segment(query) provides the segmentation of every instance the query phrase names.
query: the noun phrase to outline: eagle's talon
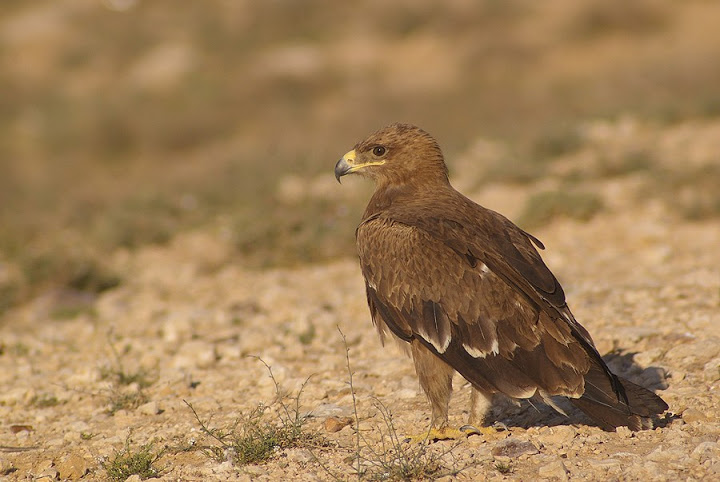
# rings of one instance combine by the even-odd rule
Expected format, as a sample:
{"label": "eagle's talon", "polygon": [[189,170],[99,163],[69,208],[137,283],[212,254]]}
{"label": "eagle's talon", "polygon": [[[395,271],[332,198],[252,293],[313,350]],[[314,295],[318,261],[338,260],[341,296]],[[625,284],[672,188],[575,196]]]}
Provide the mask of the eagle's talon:
{"label": "eagle's talon", "polygon": [[[467,424],[459,428],[460,432],[461,430],[468,437],[472,435],[483,435],[487,436],[496,434],[500,429],[494,425],[489,427],[483,426],[477,427],[471,424]],[[507,426],[501,425],[507,429]]]}
{"label": "eagle's talon", "polygon": [[477,434],[481,434],[481,433],[480,429],[479,429],[473,425],[469,424],[467,424],[460,427],[459,430],[465,433],[469,436],[470,435]]}
{"label": "eagle's talon", "polygon": [[509,431],[509,429],[507,425],[502,422],[498,421],[497,421],[493,423],[492,428],[499,432],[504,431]]}

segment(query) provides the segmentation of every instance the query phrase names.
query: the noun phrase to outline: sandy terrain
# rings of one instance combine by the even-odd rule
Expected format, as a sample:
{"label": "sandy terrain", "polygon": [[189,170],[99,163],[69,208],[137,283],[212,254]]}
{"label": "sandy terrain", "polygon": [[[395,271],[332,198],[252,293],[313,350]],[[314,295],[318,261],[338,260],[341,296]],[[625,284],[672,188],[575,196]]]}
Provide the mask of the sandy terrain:
{"label": "sandy terrain", "polygon": [[[96,299],[91,308],[61,320],[48,315],[72,297],[62,293],[50,294],[10,314],[1,328],[0,385],[7,388],[0,395],[0,469],[8,480],[106,479],[105,464],[130,441],[130,448],[152,442],[153,451],[167,447],[155,464],[162,480],[245,480],[354,478],[356,439],[352,424],[336,432],[327,431],[326,418],[354,416],[341,329],[347,339],[365,457],[389,434],[374,397],[390,409],[398,435],[416,433],[428,423],[429,410],[417,385],[410,360],[392,343],[382,349],[369,319],[359,270],[354,259],[291,270],[251,271],[238,264],[225,264],[228,248],[219,233],[196,233],[179,237],[170,246],[116,254],[114,262],[128,282]],[[628,210],[614,209],[586,223],[559,220],[535,233],[548,245],[546,260],[563,283],[575,313],[592,334],[614,370],[659,392],[671,409],[656,429],[638,433],[600,431],[575,411],[567,419],[542,406],[512,405],[500,400],[493,414],[509,428],[486,437],[473,436],[454,448],[451,442],[438,442],[427,451],[441,456],[441,472],[462,469],[457,480],[541,478],[603,480],[709,480],[720,477],[720,398],[720,227],[716,220],[694,223],[672,221],[657,202]],[[310,376],[300,398],[300,413],[312,415],[306,426],[328,442],[280,450],[266,464],[239,466],[207,457],[199,447],[213,444],[184,402],[190,402],[200,417],[214,427],[224,427],[259,404],[273,404],[275,387],[262,363],[249,355],[265,360],[283,390],[293,396]],[[464,424],[469,388],[458,379],[451,409],[452,423]],[[112,373],[147,373],[149,387],[137,382],[124,387]],[[120,393],[140,394],[139,407],[110,409]],[[607,188],[621,197],[631,184],[618,184]],[[277,420],[277,404],[266,413],[270,421]]]}
{"label": "sandy terrain", "polygon": [[[720,480],[720,100],[717,87],[720,76],[720,3],[703,0],[575,1],[445,2],[380,2],[146,2],[133,0],[5,1],[0,8],[0,395],[0,480],[110,480],[121,454],[147,455],[153,465],[141,474],[165,480],[313,480],[395,478],[393,459],[426,471],[420,476],[464,480]],[[392,121],[413,121],[437,137],[446,153],[454,184],[479,202],[523,224],[546,244],[545,260],[563,283],[571,307],[616,372],[658,392],[671,407],[654,431],[605,433],[572,409],[567,419],[544,406],[498,400],[492,413],[508,430],[427,446],[393,445],[391,437],[417,433],[429,425],[429,409],[405,354],[393,342],[382,348],[370,320],[351,238],[370,186],[352,178],[338,186],[331,172],[335,160],[370,131]],[[275,392],[290,409],[296,399],[310,439],[274,451],[265,463],[243,465],[201,428],[229,431],[233,442],[258,406],[266,407],[261,426],[277,427],[285,414]],[[458,378],[450,412],[453,424],[465,423],[470,388]]]}

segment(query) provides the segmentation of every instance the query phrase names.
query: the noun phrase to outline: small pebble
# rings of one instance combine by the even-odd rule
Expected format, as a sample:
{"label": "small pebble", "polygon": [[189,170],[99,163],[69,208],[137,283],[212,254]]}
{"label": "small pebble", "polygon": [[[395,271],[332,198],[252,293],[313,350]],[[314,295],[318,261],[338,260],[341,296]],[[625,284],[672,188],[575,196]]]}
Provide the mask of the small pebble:
{"label": "small pebble", "polygon": [[564,445],[570,443],[577,433],[575,429],[571,426],[564,426],[560,426],[552,427],[549,434],[543,436],[542,438],[543,442],[556,445]]}
{"label": "small pebble", "polygon": [[542,478],[547,479],[551,478],[555,478],[559,480],[564,481],[568,480],[568,471],[564,464],[560,459],[556,461],[551,463],[540,467],[538,470],[538,475]]}
{"label": "small pebble", "polygon": [[349,417],[328,417],[324,423],[325,430],[330,433],[338,432],[353,422],[353,418]]}
{"label": "small pebble", "polygon": [[691,423],[699,421],[704,421],[708,419],[705,414],[699,410],[694,408],[687,408],[682,414],[682,419],[687,423]]}
{"label": "small pebble", "polygon": [[82,478],[89,470],[89,464],[86,459],[78,454],[70,454],[59,463],[57,467],[60,478],[63,479],[76,480]]}
{"label": "small pebble", "polygon": [[514,459],[522,455],[530,455],[540,453],[533,443],[528,441],[520,441],[513,439],[505,439],[505,440],[498,442],[493,448],[491,452],[494,457],[506,457],[512,459]]}
{"label": "small pebble", "polygon": [[14,471],[15,467],[11,461],[3,457],[0,457],[0,476],[9,474],[10,472]]}

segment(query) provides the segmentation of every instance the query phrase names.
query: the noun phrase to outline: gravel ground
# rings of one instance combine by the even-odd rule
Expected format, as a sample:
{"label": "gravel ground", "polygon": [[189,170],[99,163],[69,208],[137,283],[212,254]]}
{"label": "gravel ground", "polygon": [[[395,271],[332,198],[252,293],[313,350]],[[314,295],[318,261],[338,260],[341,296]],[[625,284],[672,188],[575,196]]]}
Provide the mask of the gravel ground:
{"label": "gravel ground", "polygon": [[[8,315],[0,328],[0,475],[8,480],[108,480],[106,466],[128,443],[131,450],[152,442],[151,451],[163,451],[155,463],[161,480],[323,480],[355,477],[356,431],[343,420],[354,415],[343,333],[347,339],[365,466],[379,479],[383,473],[370,465],[383,455],[382,442],[391,434],[378,402],[389,409],[398,435],[417,433],[429,423],[429,409],[415,379],[411,362],[393,342],[382,348],[369,319],[360,272],[354,259],[290,270],[250,271],[237,262],[228,263],[230,248],[214,233],[194,233],[178,238],[168,246],[116,254],[113,264],[124,273],[125,284],[91,301],[69,293],[52,293]],[[566,419],[545,407],[498,400],[493,412],[508,428],[487,436],[472,436],[458,445],[440,441],[422,450],[441,467],[436,475],[460,469],[457,480],[585,479],[590,480],[720,480],[720,248],[719,222],[679,223],[653,203],[630,210],[614,208],[586,223],[559,221],[535,232],[549,248],[544,256],[565,287],[571,306],[615,371],[658,392],[670,405],[670,412],[653,431],[605,433],[573,410]],[[265,416],[277,421],[276,387],[265,366],[253,354],[269,365],[280,388],[295,397],[306,380],[300,399],[300,412],[311,415],[305,427],[325,440],[280,450],[265,464],[241,466],[209,457],[201,448],[213,444],[184,401],[190,402],[201,419],[213,427],[224,427],[262,403],[271,405]],[[470,387],[457,378],[450,419],[459,425],[465,422]],[[143,376],[121,381],[119,374]]]}

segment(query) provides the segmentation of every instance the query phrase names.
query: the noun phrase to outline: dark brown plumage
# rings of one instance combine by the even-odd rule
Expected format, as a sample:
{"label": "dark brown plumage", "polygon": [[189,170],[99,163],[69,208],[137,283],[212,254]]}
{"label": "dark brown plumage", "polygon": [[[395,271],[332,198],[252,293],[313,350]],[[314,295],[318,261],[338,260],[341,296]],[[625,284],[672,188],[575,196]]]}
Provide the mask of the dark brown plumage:
{"label": "dark brown plumage", "polygon": [[375,180],[376,188],[356,231],[357,245],[371,316],[383,338],[388,332],[409,344],[417,373],[433,409],[433,426],[446,427],[453,371],[457,371],[474,386],[470,423],[481,423],[494,392],[520,399],[538,396],[552,405],[549,396],[564,395],[608,431],[623,425],[635,430],[648,427],[649,418],[668,409],[664,401],[653,393],[611,373],[597,351],[588,332],[575,319],[567,305],[562,288],[535,248],[545,249],[541,242],[502,216],[469,200],[450,185],[440,146],[429,134],[412,125],[393,124],[369,136],[341,159],[335,167],[336,178],[356,172]]}

